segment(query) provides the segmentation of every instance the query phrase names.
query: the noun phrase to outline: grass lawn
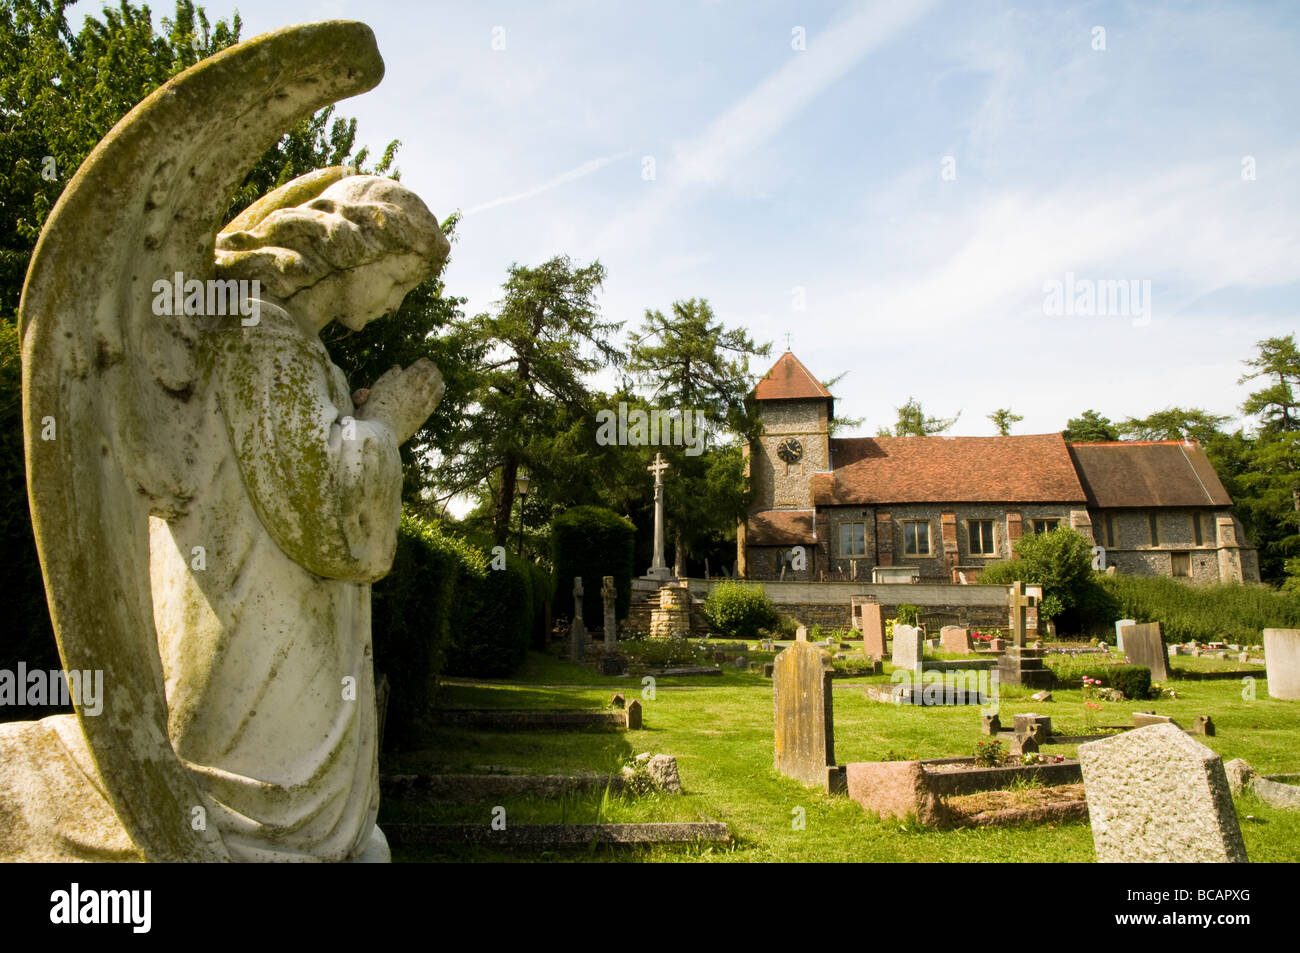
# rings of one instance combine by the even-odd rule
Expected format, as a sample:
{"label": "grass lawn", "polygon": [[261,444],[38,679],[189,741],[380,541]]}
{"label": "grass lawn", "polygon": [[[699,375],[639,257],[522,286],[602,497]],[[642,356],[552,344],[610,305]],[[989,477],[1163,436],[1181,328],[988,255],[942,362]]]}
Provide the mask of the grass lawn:
{"label": "grass lawn", "polygon": [[[721,676],[656,678],[653,698],[642,696],[642,676],[604,677],[587,668],[534,653],[514,680],[445,681],[440,703],[450,707],[546,708],[604,707],[615,690],[643,702],[645,726],[641,732],[520,732],[438,728],[421,749],[384,755],[383,772],[480,772],[503,767],[538,773],[617,770],[640,751],[675,755],[685,790],[683,796],[629,796],[589,793],[558,799],[521,798],[506,804],[508,823],[697,820],[726,821],[735,839],[730,847],[593,848],[589,851],[499,853],[482,848],[395,848],[394,860],[827,861],[920,862],[1091,862],[1094,858],[1090,829],[1085,823],[935,832],[898,820],[881,821],[844,796],[829,796],[777,774],[773,769],[772,680],[725,666]],[[1242,756],[1263,774],[1300,771],[1300,704],[1269,699],[1263,678],[1257,680],[1254,699],[1244,697],[1240,681],[1170,681],[1178,698],[1104,704],[1096,724],[1130,724],[1133,710],[1155,709],[1189,727],[1196,714],[1211,714],[1219,734],[1202,740],[1226,760]],[[865,684],[890,682],[888,675],[834,680],[836,763],[904,757],[921,758],[968,755],[981,739],[979,708],[900,708],[865,699]],[[1245,797],[1236,805],[1251,860],[1300,862],[1300,812],[1285,812]],[[1087,726],[1081,691],[1054,688],[1052,702],[1034,703],[1026,690],[1004,686],[999,712],[1005,725],[1017,711],[1050,714],[1057,733],[1083,733]],[[379,821],[490,822],[492,804],[442,805],[384,799]],[[1051,746],[1047,753],[1074,755],[1072,746]],[[769,653],[749,653],[755,662],[770,658]]]}

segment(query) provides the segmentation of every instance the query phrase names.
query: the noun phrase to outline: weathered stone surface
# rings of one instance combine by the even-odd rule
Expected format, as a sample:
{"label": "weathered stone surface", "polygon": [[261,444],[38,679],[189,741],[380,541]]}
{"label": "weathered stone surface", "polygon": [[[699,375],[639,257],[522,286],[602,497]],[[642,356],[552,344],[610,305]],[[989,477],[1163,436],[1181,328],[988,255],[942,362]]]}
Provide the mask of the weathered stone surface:
{"label": "weathered stone surface", "polygon": [[1118,650],[1124,652],[1124,639],[1125,629],[1136,624],[1136,621],[1132,619],[1122,619],[1115,622],[1116,645]]}
{"label": "weathered stone surface", "polygon": [[897,667],[919,672],[922,666],[923,652],[923,640],[921,630],[917,627],[896,623],[893,630],[892,664]]}
{"label": "weathered stone surface", "polygon": [[943,626],[940,632],[940,647],[944,652],[960,654],[970,653],[971,648],[970,643],[969,630],[960,626]]}
{"label": "weathered stone surface", "polygon": [[913,814],[921,824],[935,824],[942,815],[941,800],[928,789],[920,761],[900,761],[896,762],[857,762],[846,765],[847,795],[867,810],[884,817],[904,818]]}
{"label": "weathered stone surface", "polygon": [[862,606],[861,611],[863,638],[863,652],[869,658],[883,659],[887,657],[888,652],[885,635],[884,620],[884,607],[878,603],[867,603]]}
{"label": "weathered stone surface", "polygon": [[0,723],[0,854],[0,862],[103,861],[138,861],[144,859],[125,831],[95,779],[99,778],[74,715],[58,715],[34,722]]}
{"label": "weathered stone surface", "polygon": [[1143,727],[1108,739],[1080,745],[1078,750],[1086,789],[1096,853],[1099,862],[1245,862],[1247,858],[1222,761],[1219,756],[1171,724]]}
{"label": "weathered stone surface", "polygon": [[828,786],[828,769],[834,765],[832,690],[830,659],[823,650],[803,640],[792,644],[775,658],[773,680],[774,685],[775,767],[780,772],[810,785]]}
{"label": "weathered stone surface", "polygon": [[1270,628],[1264,630],[1264,647],[1268,695],[1272,698],[1286,700],[1300,700],[1300,629],[1288,629]]}
{"label": "weathered stone surface", "polygon": [[1300,810],[1300,786],[1285,783],[1260,776],[1244,759],[1234,759],[1224,766],[1232,794],[1236,796],[1249,792],[1270,806],[1286,809]]}
{"label": "weathered stone surface", "polygon": [[[239,44],[180,73],[115,126],[67,184],[35,248],[20,311],[27,435],[39,434],[42,415],[59,421],[58,441],[29,440],[27,459],[33,521],[62,657],[71,669],[100,672],[110,688],[103,713],[81,722],[107,800],[141,854],[152,860],[340,860],[361,858],[377,841],[377,725],[370,637],[370,585],[391,569],[401,515],[401,444],[421,427],[444,392],[440,373],[426,360],[351,385],[330,359],[318,333],[336,319],[355,331],[398,308],[406,291],[435,274],[450,248],[431,210],[395,181],[339,168],[319,170],[273,190],[222,229],[234,186],[270,143],[325,105],[373,87],[384,73],[372,32],[362,24],[333,21],[280,30]],[[150,302],[159,279],[188,286],[222,279],[241,292],[216,314],[158,314]],[[207,805],[206,828],[190,823],[196,805]]]}
{"label": "weathered stone surface", "polygon": [[1040,691],[1031,695],[1032,700],[1039,702],[1051,702],[1053,698],[1051,691]]}
{"label": "weathered stone surface", "polygon": [[679,794],[683,791],[675,757],[663,754],[656,754],[645,763],[647,772],[658,788],[670,794]]}
{"label": "weathered stone surface", "polygon": [[1150,669],[1152,681],[1164,683],[1169,677],[1167,650],[1163,639],[1161,623],[1134,624],[1125,629],[1125,653],[1132,664],[1144,666]]}
{"label": "weathered stone surface", "polygon": [[1014,756],[1019,756],[1030,753],[1035,753],[1039,751],[1039,742],[1035,734],[1015,735],[1009,747],[1010,754]]}
{"label": "weathered stone surface", "polygon": [[1192,730],[1194,733],[1207,736],[1214,736],[1216,732],[1215,726],[1211,716],[1207,715],[1195,716]]}
{"label": "weathered stone surface", "polygon": [[983,714],[981,717],[981,732],[986,735],[996,735],[1002,730],[999,716],[996,714]]}
{"label": "weathered stone surface", "polygon": [[1041,734],[1040,740],[1044,740],[1051,735],[1051,716],[1034,713],[1013,714],[1013,731],[1018,735],[1033,734],[1037,735]]}
{"label": "weathered stone surface", "polygon": [[1157,724],[1171,724],[1181,728],[1182,727],[1169,716],[1161,715],[1152,712],[1135,711],[1132,716],[1133,723],[1136,729]]}

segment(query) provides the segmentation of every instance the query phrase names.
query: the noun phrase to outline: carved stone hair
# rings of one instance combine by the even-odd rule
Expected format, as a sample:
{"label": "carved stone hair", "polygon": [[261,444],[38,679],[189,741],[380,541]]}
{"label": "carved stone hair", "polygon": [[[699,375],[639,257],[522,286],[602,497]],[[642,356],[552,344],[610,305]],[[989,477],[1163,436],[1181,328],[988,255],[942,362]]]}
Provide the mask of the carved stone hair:
{"label": "carved stone hair", "polygon": [[223,279],[257,279],[268,293],[284,300],[336,272],[364,266],[394,254],[415,254],[429,263],[431,273],[444,262],[451,248],[433,215],[420,198],[392,179],[366,175],[351,175],[334,182],[309,201],[289,207],[273,209],[247,228],[238,228],[247,218],[241,215],[216,239],[216,274]]}

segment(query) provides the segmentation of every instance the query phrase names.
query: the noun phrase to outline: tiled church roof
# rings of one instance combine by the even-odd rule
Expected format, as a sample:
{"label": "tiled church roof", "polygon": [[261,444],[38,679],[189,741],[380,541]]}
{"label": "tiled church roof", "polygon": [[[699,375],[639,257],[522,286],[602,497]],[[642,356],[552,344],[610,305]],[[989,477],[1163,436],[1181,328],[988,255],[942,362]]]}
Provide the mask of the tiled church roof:
{"label": "tiled church roof", "polygon": [[812,475],[812,488],[815,505],[887,504],[892,503],[1035,502],[1082,503],[1087,499],[1060,433],[998,437],[891,437],[831,439],[831,472]]}
{"label": "tiled church roof", "polygon": [[780,357],[772,368],[756,386],[754,396],[760,400],[833,398],[831,394],[791,352],[787,351]]}
{"label": "tiled church roof", "polygon": [[1099,508],[1228,506],[1233,503],[1203,449],[1195,442],[1185,444],[1179,441],[1154,441],[1070,444],[1069,451],[1076,465],[1090,507]]}

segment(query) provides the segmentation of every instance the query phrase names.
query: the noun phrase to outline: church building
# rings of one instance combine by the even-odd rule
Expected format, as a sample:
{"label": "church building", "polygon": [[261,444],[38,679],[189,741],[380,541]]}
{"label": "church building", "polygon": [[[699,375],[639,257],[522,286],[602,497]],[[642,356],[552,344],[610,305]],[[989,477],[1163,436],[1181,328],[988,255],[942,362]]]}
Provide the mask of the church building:
{"label": "church building", "polygon": [[983,565],[1010,557],[1020,535],[1070,526],[1103,547],[1105,563],[1121,573],[1168,576],[1198,583],[1259,581],[1257,555],[1231,511],[1232,502],[1199,443],[1178,441],[1067,443],[1060,433],[987,437],[831,437],[834,396],[787,350],[752,392],[764,427],[746,451],[754,504],[738,533],[738,574],[749,579],[975,582]]}

